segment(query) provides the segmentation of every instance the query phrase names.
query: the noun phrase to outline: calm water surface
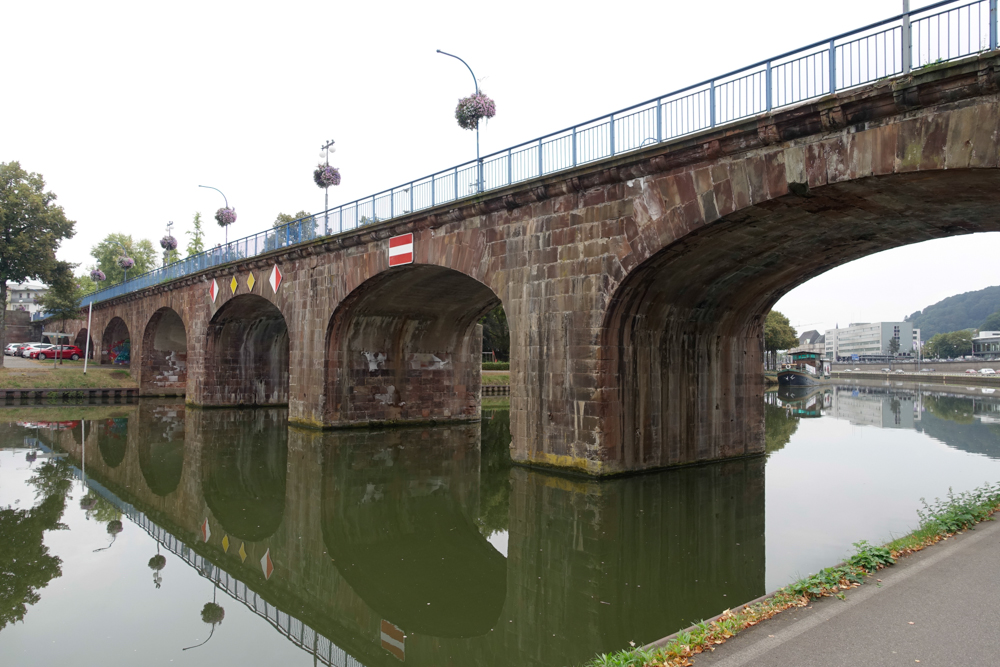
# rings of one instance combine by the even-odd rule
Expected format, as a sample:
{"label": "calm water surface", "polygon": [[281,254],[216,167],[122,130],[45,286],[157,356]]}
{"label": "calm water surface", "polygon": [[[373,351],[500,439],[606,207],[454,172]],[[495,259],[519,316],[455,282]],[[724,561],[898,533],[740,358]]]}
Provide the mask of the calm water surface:
{"label": "calm water surface", "polygon": [[597,483],[509,466],[509,413],[485,409],[482,423],[438,428],[320,433],[288,428],[284,410],[195,410],[167,401],[115,406],[2,409],[0,430],[0,656],[4,665],[98,664],[105,665],[399,665],[573,665],[601,652],[649,641],[841,560],[858,540],[882,541],[915,527],[920,500],[1000,480],[1000,398],[976,388],[919,387],[890,384],[828,386],[812,392],[767,394],[767,456]]}

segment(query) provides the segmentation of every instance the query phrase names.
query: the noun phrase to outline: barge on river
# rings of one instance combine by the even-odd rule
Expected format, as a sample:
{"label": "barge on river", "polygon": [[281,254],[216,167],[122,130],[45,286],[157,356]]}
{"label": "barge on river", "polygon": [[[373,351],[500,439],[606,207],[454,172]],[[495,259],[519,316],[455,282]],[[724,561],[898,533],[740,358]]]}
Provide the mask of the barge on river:
{"label": "barge on river", "polygon": [[791,355],[791,363],[777,373],[779,385],[786,386],[812,386],[822,384],[829,375],[830,363],[823,360],[819,353],[811,352],[796,352]]}

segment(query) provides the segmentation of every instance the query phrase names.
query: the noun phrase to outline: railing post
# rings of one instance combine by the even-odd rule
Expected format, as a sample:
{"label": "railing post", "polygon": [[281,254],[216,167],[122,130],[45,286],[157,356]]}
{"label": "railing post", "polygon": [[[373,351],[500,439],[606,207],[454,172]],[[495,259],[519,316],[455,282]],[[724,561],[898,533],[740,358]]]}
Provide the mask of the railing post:
{"label": "railing post", "polygon": [[431,183],[432,189],[432,207],[436,205],[436,179],[434,175],[432,175],[432,179]]}
{"label": "railing post", "polygon": [[610,131],[609,135],[610,137],[610,152],[611,156],[614,156],[616,152],[615,143],[615,133],[614,114],[610,114]]}
{"label": "railing post", "polygon": [[834,40],[831,40],[829,44],[829,75],[830,79],[829,86],[829,91],[831,95],[836,92],[836,49]]}
{"label": "railing post", "polygon": [[409,192],[410,204],[409,211],[411,214],[414,210],[414,193],[413,195],[414,188],[414,184],[412,181],[409,186]]}
{"label": "railing post", "polygon": [[458,169],[457,165],[454,169],[454,191],[455,199],[457,202],[459,189],[458,186]]}
{"label": "railing post", "polygon": [[572,132],[572,162],[574,167],[578,166],[577,165],[577,130],[574,125]]}
{"label": "railing post", "polygon": [[710,96],[709,104],[710,114],[710,127],[714,128],[716,123],[715,118],[715,84],[714,80],[710,82],[710,90],[709,88]]}
{"label": "railing post", "polygon": [[658,143],[662,141],[662,100],[658,99],[656,102],[656,138]]}
{"label": "railing post", "polygon": [[543,166],[542,143],[542,139],[538,139],[538,175],[540,178],[543,174]]}
{"label": "railing post", "polygon": [[509,148],[507,157],[508,163],[508,168],[507,172],[508,178],[508,185],[512,185],[512,149]]}
{"label": "railing post", "polygon": [[[910,73],[912,65],[911,43],[912,35],[909,13],[909,0],[903,0],[903,10],[904,14],[902,22],[901,56],[904,75]],[[994,24],[993,19],[995,15],[993,11],[997,0],[991,0],[991,43],[995,33],[993,28]]]}
{"label": "railing post", "polygon": [[476,189],[477,193],[482,193],[485,189],[484,185],[483,176],[483,167],[482,158],[477,158],[477,187]]}
{"label": "railing post", "polygon": [[765,86],[766,104],[766,111],[770,112],[772,109],[772,71],[771,62],[768,60],[766,67],[766,82]]}
{"label": "railing post", "polygon": [[389,218],[391,219],[395,217],[394,212],[394,194],[395,194],[393,190],[390,190],[390,214]]}
{"label": "railing post", "polygon": [[998,4],[997,0],[990,0],[989,10],[990,32],[990,50],[997,50],[997,4]]}
{"label": "railing post", "polygon": [[339,209],[338,216],[338,221],[339,233],[343,233],[343,205],[341,205]]}

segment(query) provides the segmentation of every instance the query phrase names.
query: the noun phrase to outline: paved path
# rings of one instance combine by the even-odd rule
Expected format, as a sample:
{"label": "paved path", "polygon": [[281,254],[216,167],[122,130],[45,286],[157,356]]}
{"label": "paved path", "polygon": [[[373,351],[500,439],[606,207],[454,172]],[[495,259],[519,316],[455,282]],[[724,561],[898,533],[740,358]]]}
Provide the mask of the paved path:
{"label": "paved path", "polygon": [[[4,363],[4,367],[9,368],[41,369],[42,365],[39,361],[20,357],[9,356],[5,356]],[[53,365],[51,360],[47,362],[49,366]]]}
{"label": "paved path", "polygon": [[695,667],[737,667],[743,665],[766,665],[770,667],[857,666],[938,665],[1000,665],[1000,520],[981,524],[976,530],[946,541],[911,556],[877,575],[883,581],[880,588],[873,581],[848,593],[845,602],[832,597],[814,601],[810,608],[789,609],[772,619],[739,634],[709,654],[695,657]]}

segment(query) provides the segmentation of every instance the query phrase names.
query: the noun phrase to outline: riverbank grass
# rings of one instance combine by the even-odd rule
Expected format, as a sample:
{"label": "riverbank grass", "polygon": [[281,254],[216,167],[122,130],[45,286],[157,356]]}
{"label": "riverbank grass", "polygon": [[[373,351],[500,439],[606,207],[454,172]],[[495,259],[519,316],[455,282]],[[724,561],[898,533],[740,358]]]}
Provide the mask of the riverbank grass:
{"label": "riverbank grass", "polygon": [[762,601],[744,606],[736,611],[727,610],[714,620],[700,623],[687,630],[678,633],[661,648],[633,648],[609,654],[602,654],[585,663],[585,667],[686,667],[693,664],[693,657],[722,643],[739,632],[772,617],[789,608],[807,606],[812,599],[833,596],[844,600],[846,591],[861,585],[875,572],[895,564],[896,560],[946,539],[963,530],[974,529],[974,525],[985,520],[992,520],[992,514],[1000,510],[1000,483],[957,494],[949,492],[946,498],[929,503],[922,499],[923,509],[917,511],[921,526],[911,533],[881,546],[874,546],[864,541],[853,544],[856,552],[844,564],[826,569],[790,584]]}
{"label": "riverbank grass", "polygon": [[134,388],[138,386],[128,369],[94,366],[90,366],[85,376],[81,365],[72,365],[68,362],[64,365],[53,368],[50,361],[49,364],[30,368],[0,368],[0,389],[42,389],[46,388],[59,389],[124,388]]}

